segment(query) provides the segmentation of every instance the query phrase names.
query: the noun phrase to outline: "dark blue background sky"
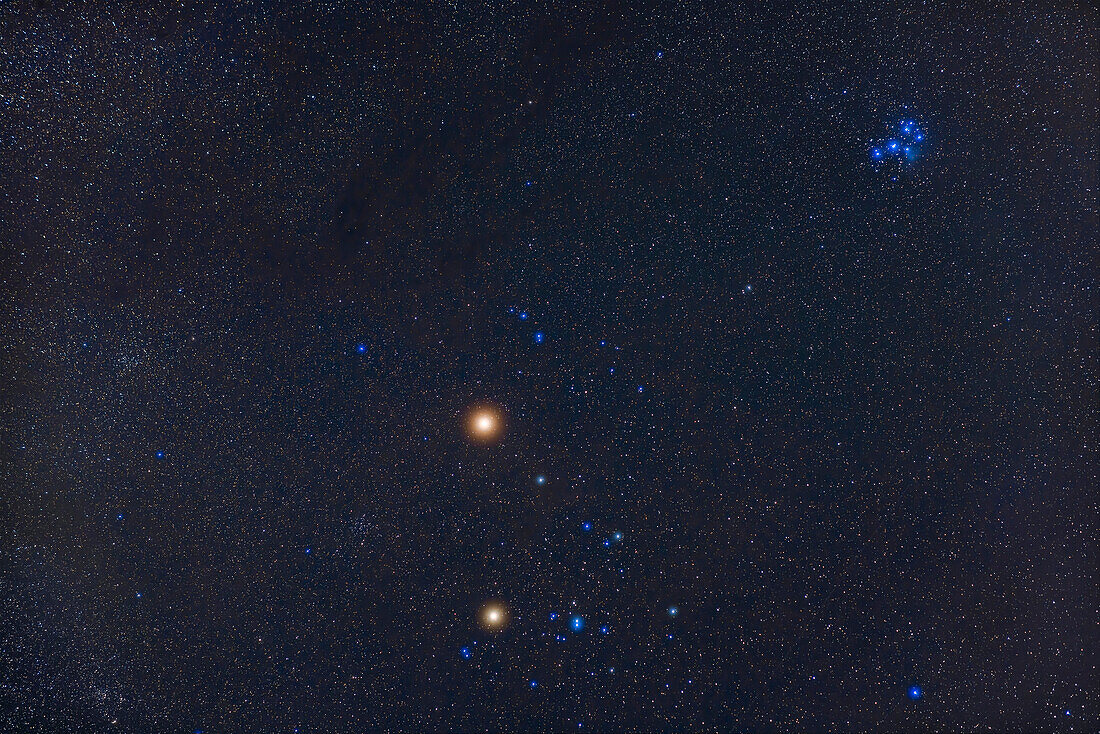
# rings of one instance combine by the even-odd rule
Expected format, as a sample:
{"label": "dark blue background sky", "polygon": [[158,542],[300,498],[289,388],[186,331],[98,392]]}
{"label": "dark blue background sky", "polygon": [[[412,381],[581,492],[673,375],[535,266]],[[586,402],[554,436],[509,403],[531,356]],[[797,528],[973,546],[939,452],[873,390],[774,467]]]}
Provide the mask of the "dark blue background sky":
{"label": "dark blue background sky", "polygon": [[[684,4],[649,14],[625,6],[247,2],[180,9],[171,3],[11,3],[0,8],[0,328],[0,723],[19,732],[644,731],[1095,730],[1100,722],[1096,661],[1096,14],[1080,3],[959,6],[955,3]],[[498,442],[471,442],[463,429],[468,409],[495,404],[507,420]],[[905,120],[924,136],[912,160],[871,158]],[[480,629],[477,610],[490,599],[506,605],[510,624],[498,633]]]}

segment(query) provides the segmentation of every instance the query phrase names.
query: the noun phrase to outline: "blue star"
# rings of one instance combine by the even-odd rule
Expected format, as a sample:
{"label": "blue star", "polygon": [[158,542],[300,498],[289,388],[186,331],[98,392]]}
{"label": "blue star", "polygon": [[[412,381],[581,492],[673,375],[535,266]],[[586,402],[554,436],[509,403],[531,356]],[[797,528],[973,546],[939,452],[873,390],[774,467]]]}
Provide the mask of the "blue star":
{"label": "blue star", "polygon": [[912,685],[908,690],[908,695],[910,699],[914,700],[918,700],[922,697],[923,693],[921,687],[917,685]]}
{"label": "blue star", "polygon": [[537,686],[537,681],[533,680],[532,679],[529,683],[529,686],[532,688],[536,688]]}
{"label": "blue star", "polygon": [[312,549],[308,547],[304,551],[306,555],[308,555],[312,553]]}
{"label": "blue star", "polygon": [[584,628],[584,622],[583,618],[579,615],[574,615],[570,621],[570,628],[575,632],[581,632]]}
{"label": "blue star", "polygon": [[533,338],[535,343],[540,344],[544,341],[544,333],[540,331],[534,334]]}
{"label": "blue star", "polygon": [[467,647],[463,647],[460,651],[461,656],[465,659],[469,659],[471,656],[471,650]]}
{"label": "blue star", "polygon": [[605,625],[600,627],[600,632],[605,635],[609,633],[609,627]]}
{"label": "blue star", "polygon": [[673,617],[677,617],[679,609],[675,606],[671,606],[668,610],[668,614]]}
{"label": "blue star", "polygon": [[529,180],[527,180],[524,185],[526,186],[524,187],[530,187],[533,185],[533,181]]}
{"label": "blue star", "polygon": [[882,151],[878,148],[873,148],[871,151],[871,157],[876,160],[882,159]]}
{"label": "blue star", "polygon": [[587,532],[591,530],[592,526],[591,522],[584,522],[582,525],[582,529]]}
{"label": "blue star", "polygon": [[135,596],[139,599],[143,596],[141,592],[137,592]]}
{"label": "blue star", "polygon": [[164,459],[166,454],[162,451],[157,451],[154,456],[158,459]]}
{"label": "blue star", "polygon": [[923,134],[919,132],[917,132],[915,136],[915,140],[919,142],[919,141],[923,140]]}
{"label": "blue star", "polygon": [[117,520],[121,521],[124,519],[124,515],[123,513],[119,513],[117,516]]}
{"label": "blue star", "polygon": [[892,152],[896,152],[900,146],[899,142],[895,140],[890,140],[887,144],[888,149]]}
{"label": "blue star", "polygon": [[527,312],[521,312],[518,317],[522,320],[526,320],[530,317],[529,316]]}
{"label": "blue star", "polygon": [[608,540],[604,540],[603,543],[604,547],[609,547],[611,546],[611,542],[608,538]]}
{"label": "blue star", "polygon": [[663,56],[664,52],[662,50],[658,50],[656,53],[656,58],[659,59],[663,58]]}
{"label": "blue star", "polygon": [[365,353],[367,348],[365,344],[363,343],[359,343],[356,348],[356,351],[361,354]]}
{"label": "blue star", "polygon": [[544,475],[538,475],[535,479],[536,484],[540,485],[544,485],[546,483],[547,479]]}
{"label": "blue star", "polygon": [[644,391],[644,386],[639,385],[637,389],[638,392],[641,393]]}
{"label": "blue star", "polygon": [[557,619],[559,615],[555,612],[551,612],[549,615],[550,620],[553,621]]}
{"label": "blue star", "polygon": [[618,531],[613,534],[613,539],[616,541],[621,541],[623,538],[623,533],[620,531]]}

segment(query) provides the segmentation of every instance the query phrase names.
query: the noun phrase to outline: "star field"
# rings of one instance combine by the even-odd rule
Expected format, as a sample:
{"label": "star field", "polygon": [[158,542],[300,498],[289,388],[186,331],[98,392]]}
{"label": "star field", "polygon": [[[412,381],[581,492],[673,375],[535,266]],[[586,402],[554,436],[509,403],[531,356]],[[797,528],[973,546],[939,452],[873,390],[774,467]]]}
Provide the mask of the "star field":
{"label": "star field", "polygon": [[0,732],[673,731],[1095,731],[1100,729],[1096,600],[1097,372],[1097,13],[1083,4],[822,3],[791,6],[679,3],[648,14],[619,5],[248,1],[204,6],[162,2],[104,7],[43,1],[0,4],[0,146],[9,169],[0,184]]}

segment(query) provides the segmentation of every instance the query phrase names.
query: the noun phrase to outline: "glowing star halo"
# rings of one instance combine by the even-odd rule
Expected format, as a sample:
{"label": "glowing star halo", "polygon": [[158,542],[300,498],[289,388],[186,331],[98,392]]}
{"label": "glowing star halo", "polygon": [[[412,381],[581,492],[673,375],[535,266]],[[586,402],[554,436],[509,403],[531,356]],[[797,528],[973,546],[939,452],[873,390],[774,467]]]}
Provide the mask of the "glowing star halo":
{"label": "glowing star halo", "polygon": [[482,606],[478,616],[481,626],[488,631],[499,631],[503,629],[507,626],[509,619],[508,609],[501,602],[488,602]]}
{"label": "glowing star halo", "polygon": [[500,411],[490,406],[477,406],[470,411],[467,418],[467,430],[470,437],[475,440],[483,442],[490,442],[498,439],[503,429],[504,420]]}

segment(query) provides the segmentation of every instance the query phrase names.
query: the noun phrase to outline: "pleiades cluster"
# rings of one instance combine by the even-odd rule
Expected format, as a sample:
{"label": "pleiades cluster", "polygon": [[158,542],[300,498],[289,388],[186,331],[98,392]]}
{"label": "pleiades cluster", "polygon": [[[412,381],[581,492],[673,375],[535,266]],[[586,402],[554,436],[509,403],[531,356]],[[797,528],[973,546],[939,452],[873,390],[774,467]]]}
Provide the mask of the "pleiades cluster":
{"label": "pleiades cluster", "polygon": [[876,163],[892,160],[914,163],[921,157],[925,143],[925,133],[916,121],[909,120],[902,120],[897,126],[896,135],[885,140],[876,142],[870,150],[871,159]]}

